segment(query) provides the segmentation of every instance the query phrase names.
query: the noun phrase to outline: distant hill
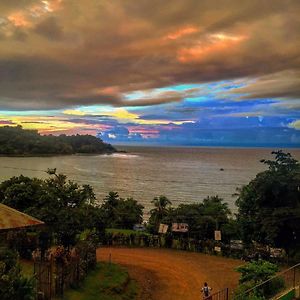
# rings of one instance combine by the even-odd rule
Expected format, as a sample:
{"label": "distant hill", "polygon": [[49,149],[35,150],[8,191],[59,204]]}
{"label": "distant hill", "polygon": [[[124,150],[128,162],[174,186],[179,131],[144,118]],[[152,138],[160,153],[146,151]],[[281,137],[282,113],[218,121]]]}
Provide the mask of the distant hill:
{"label": "distant hill", "polygon": [[114,147],[109,144],[104,143],[102,140],[94,136],[88,135],[74,135],[70,136],[64,135],[57,136],[49,135],[43,136],[39,134],[37,130],[26,130],[19,126],[15,127],[5,126],[0,128],[0,155],[15,156],[57,155],[78,154],[100,154],[113,153],[117,151]]}

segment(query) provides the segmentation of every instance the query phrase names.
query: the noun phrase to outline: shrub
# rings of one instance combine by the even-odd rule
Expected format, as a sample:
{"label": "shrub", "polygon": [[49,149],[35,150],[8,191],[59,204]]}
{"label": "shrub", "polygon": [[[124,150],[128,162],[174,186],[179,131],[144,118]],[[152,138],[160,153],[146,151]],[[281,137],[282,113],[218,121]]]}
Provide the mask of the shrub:
{"label": "shrub", "polygon": [[34,300],[34,283],[33,278],[28,279],[22,276],[21,274],[19,265],[17,263],[17,254],[14,252],[3,248],[0,252],[0,300]]}

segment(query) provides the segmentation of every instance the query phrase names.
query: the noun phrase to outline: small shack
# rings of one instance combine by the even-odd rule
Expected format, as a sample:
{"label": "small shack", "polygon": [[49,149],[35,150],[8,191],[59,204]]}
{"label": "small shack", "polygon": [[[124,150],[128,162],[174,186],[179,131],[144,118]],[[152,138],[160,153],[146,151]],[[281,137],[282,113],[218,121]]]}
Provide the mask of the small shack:
{"label": "small shack", "polygon": [[[15,238],[21,234],[26,235],[25,230],[27,233],[28,229],[44,226],[44,222],[10,207],[0,203],[0,247],[4,246],[5,247],[9,245],[16,245],[20,246],[20,238]],[[32,249],[26,246],[22,248],[26,252],[31,253]],[[33,245],[34,249],[36,247]],[[33,243],[36,244],[36,241]]]}
{"label": "small shack", "polygon": [[14,230],[22,229],[32,227],[41,226],[45,223],[37,219],[19,211],[10,207],[0,203],[0,233],[7,231]]}

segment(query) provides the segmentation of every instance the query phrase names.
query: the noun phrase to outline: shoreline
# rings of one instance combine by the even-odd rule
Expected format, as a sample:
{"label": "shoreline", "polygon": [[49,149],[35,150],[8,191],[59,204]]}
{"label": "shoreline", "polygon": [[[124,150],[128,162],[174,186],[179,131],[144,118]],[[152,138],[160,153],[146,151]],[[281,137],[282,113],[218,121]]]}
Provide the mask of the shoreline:
{"label": "shoreline", "polygon": [[41,157],[55,157],[75,156],[89,156],[108,155],[112,155],[116,153],[129,153],[126,151],[118,150],[116,151],[105,152],[97,153],[73,153],[63,154],[59,153],[57,154],[11,154],[13,155],[5,154],[0,154],[0,157],[13,158],[22,158]]}

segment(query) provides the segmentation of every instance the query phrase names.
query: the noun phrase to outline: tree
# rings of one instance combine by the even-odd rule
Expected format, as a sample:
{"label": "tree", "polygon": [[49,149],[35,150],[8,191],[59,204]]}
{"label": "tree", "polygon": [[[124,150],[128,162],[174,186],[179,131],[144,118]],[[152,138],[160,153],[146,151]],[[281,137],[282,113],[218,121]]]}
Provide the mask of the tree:
{"label": "tree", "polygon": [[166,196],[160,195],[162,196],[156,197],[150,202],[153,203],[155,208],[150,211],[150,213],[149,224],[154,227],[154,230],[158,230],[159,225],[165,217],[167,217],[170,211],[171,202]]}
{"label": "tree", "polygon": [[61,135],[57,137],[52,135],[44,136],[40,135],[37,130],[25,130],[20,126],[5,126],[0,128],[0,154],[9,155],[28,155],[51,154],[62,154],[85,153],[112,153],[116,151],[110,144],[106,144],[99,138],[89,135],[75,135],[71,136]]}
{"label": "tree", "polygon": [[120,200],[119,194],[116,192],[111,191],[104,199],[104,203],[101,206],[101,208],[103,220],[107,227],[114,227],[117,216],[117,207]]}
{"label": "tree", "polygon": [[262,162],[268,166],[267,170],[259,173],[249,183],[238,190],[238,197],[236,204],[238,207],[238,221],[242,231],[243,240],[248,244],[253,240],[258,242],[284,248],[288,251],[300,247],[300,165],[289,153],[285,153],[281,151],[271,152],[275,156],[275,160],[262,160]]}
{"label": "tree", "polygon": [[94,204],[95,196],[92,188],[88,185],[81,186],[74,182],[68,181],[66,176],[61,174],[56,174],[55,170],[51,170],[52,176],[45,180],[21,176],[12,178],[0,184],[0,202],[29,214],[45,222],[48,226],[49,231],[53,233],[56,238],[58,243],[62,243],[65,247],[75,243],[76,239],[76,235],[86,228],[93,228],[100,225],[90,222],[96,218],[90,218],[89,213],[93,212],[94,215],[99,208]]}
{"label": "tree", "polygon": [[241,283],[249,282],[250,281],[255,283],[253,284],[258,284],[274,276],[279,269],[277,265],[274,264],[267,261],[261,260],[257,260],[259,261],[254,261],[246,264],[237,268],[237,271],[241,273],[241,277],[239,281]]}
{"label": "tree", "polygon": [[[210,238],[211,240],[214,236],[214,231],[217,229],[222,229],[229,221],[228,217],[231,213],[228,208],[228,204],[221,198],[217,196],[212,196],[204,199],[202,203],[186,204],[181,204],[176,208],[170,211],[168,218],[170,223],[172,222],[189,223],[189,228],[190,236],[200,239]],[[167,221],[167,218],[163,219]]]}
{"label": "tree", "polygon": [[228,222],[228,217],[231,213],[228,207],[228,203],[222,202],[225,201],[221,198],[217,196],[209,196],[203,200],[203,214],[209,218],[214,222],[215,222],[215,228],[216,230],[220,229],[220,225]]}
{"label": "tree", "polygon": [[120,198],[117,192],[111,192],[104,198],[104,202],[100,209],[102,212],[102,217],[106,227],[132,229],[134,224],[141,223],[143,219],[143,209],[144,207],[131,197],[126,199]]}
{"label": "tree", "polygon": [[[282,277],[278,277],[272,278],[279,270],[278,266],[269,262],[262,260],[251,262],[237,268],[237,271],[241,273],[241,276],[239,282],[239,286],[235,292],[235,299],[256,300],[261,300],[273,298],[284,286],[284,281]],[[269,280],[268,283],[264,281]],[[264,282],[264,284],[260,284]]]}

